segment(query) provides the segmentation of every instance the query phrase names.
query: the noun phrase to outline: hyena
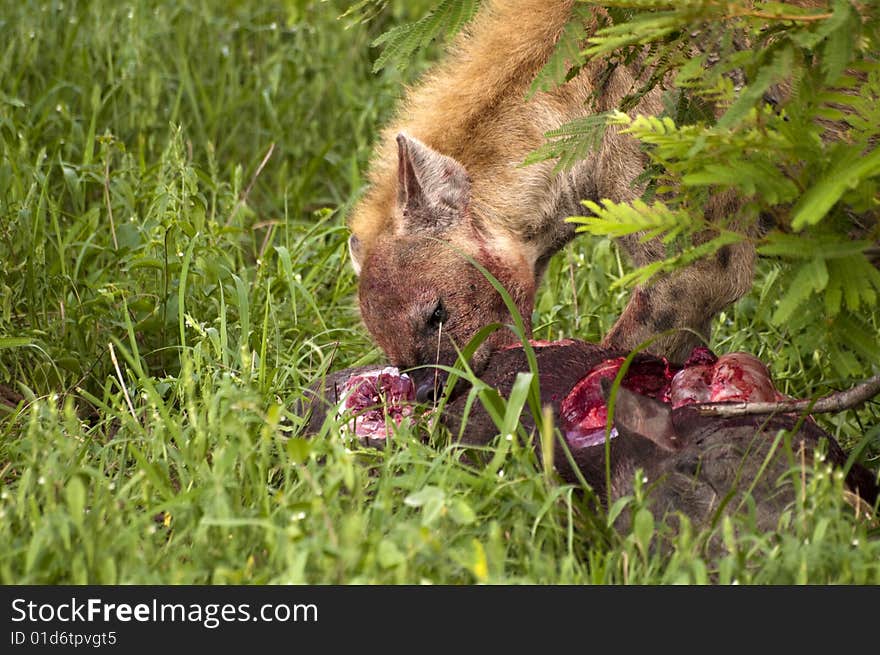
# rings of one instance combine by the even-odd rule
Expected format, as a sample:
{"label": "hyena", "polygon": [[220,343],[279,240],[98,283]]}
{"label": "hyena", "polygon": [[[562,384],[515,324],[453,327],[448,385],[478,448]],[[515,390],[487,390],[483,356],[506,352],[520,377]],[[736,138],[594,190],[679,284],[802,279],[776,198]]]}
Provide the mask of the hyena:
{"label": "hyena", "polygon": [[[510,314],[500,295],[464,255],[478,261],[505,286],[526,323],[530,321],[537,286],[551,256],[573,238],[576,228],[564,218],[583,213],[580,199],[631,201],[644,190],[635,182],[647,163],[636,141],[609,128],[597,148],[569,171],[555,173],[553,161],[521,166],[526,155],[543,144],[545,132],[577,118],[617,107],[623,97],[644,85],[651,71],[617,65],[609,75],[603,62],[589,62],[573,79],[555,89],[527,97],[531,83],[550,56],[572,10],[572,0],[487,0],[441,61],[404,97],[396,117],[381,135],[368,176],[369,188],[349,218],[351,260],[359,278],[358,294],[361,316],[368,330],[393,365],[404,368],[435,363],[450,364],[458,357],[453,343],[461,347],[482,327],[493,322],[510,323]],[[688,329],[707,336],[714,315],[750,289],[754,255],[749,243],[726,246],[715,255],[633,291],[630,301],[602,345],[628,351],[655,334],[668,333],[653,343],[651,351],[680,362],[699,338]],[[478,373],[491,352],[517,340],[508,329],[495,330],[473,356],[472,364]],[[633,238],[621,240],[636,267],[663,256],[661,246]],[[654,88],[632,110],[633,115],[660,113],[662,88]],[[708,212],[722,218],[734,210],[726,196],[717,196],[709,206]]]}

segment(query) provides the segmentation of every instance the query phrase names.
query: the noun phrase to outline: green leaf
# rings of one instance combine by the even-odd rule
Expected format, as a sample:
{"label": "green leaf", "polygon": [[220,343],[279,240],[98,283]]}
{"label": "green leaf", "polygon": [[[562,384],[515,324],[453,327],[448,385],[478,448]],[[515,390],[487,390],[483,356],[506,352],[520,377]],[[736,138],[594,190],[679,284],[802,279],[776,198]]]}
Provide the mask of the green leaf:
{"label": "green leaf", "polygon": [[833,13],[830,19],[824,22],[823,31],[827,36],[822,49],[821,66],[826,83],[834,82],[845,70],[852,57],[855,43],[855,37],[858,33],[859,21],[854,13],[851,3],[846,0],[835,0]]}
{"label": "green leaf", "polygon": [[622,511],[632,502],[633,498],[630,494],[617,499],[611,506],[608,512],[606,522],[608,527],[612,526]]}
{"label": "green leaf", "polygon": [[86,495],[85,487],[82,481],[78,476],[74,475],[68,482],[65,489],[65,494],[70,517],[74,524],[82,531],[83,521],[85,511]]}
{"label": "green leaf", "polygon": [[33,340],[25,337],[0,337],[0,349],[21,347],[31,345]]}
{"label": "green leaf", "polygon": [[405,505],[416,508],[425,506],[427,503],[439,500],[441,502],[445,499],[445,495],[442,489],[429,485],[416,492],[409,494],[404,500]]}
{"label": "green leaf", "polygon": [[128,444],[129,451],[137,463],[138,467],[157,490],[163,500],[168,500],[174,496],[165,477],[156,464],[151,461],[133,444]]}
{"label": "green leaf", "polygon": [[294,437],[290,437],[285,444],[285,448],[293,461],[297,464],[302,464],[306,462],[312,447],[310,442],[306,439]]}
{"label": "green leaf", "polygon": [[824,295],[826,311],[829,316],[835,316],[840,312],[843,295],[843,288],[845,281],[841,268],[836,260],[831,260],[828,262],[829,276],[829,282]]}
{"label": "green leaf", "polygon": [[373,47],[384,45],[384,49],[373,65],[373,73],[380,72],[389,62],[393,62],[399,67],[407,63],[416,51],[425,47],[438,36],[443,35],[447,37],[457,32],[475,13],[478,5],[478,0],[442,0],[438,5],[422,18],[416,22],[397,26],[384,33],[372,42]]}
{"label": "green leaf", "polygon": [[766,256],[778,256],[793,259],[811,259],[817,257],[828,260],[857,256],[862,259],[862,253],[872,245],[870,241],[860,240],[849,240],[836,235],[824,235],[818,238],[805,235],[795,235],[778,232],[772,232],[765,237],[765,242],[756,249],[759,253]]}
{"label": "green leaf", "polygon": [[381,11],[387,3],[387,0],[359,0],[348,7],[339,17],[340,19],[347,18],[354,24],[367,22],[376,17]]}
{"label": "green leaf", "polygon": [[377,548],[377,558],[380,566],[384,569],[392,568],[401,564],[405,561],[405,557],[394,542],[387,539],[382,539]]}
{"label": "green leaf", "polygon": [[583,61],[580,50],[587,36],[586,27],[591,18],[591,8],[585,4],[579,4],[574,7],[571,18],[560,36],[555,49],[546,63],[532,82],[526,98],[531,98],[536,92],[547,91],[560,85],[568,78],[569,72]]}
{"label": "green leaf", "polygon": [[880,337],[875,329],[868,325],[861,319],[851,313],[841,313],[835,321],[835,333],[840,335],[841,341],[866,360],[873,363],[880,361]]}
{"label": "green leaf", "polygon": [[850,378],[858,376],[862,369],[857,358],[847,349],[840,347],[832,341],[829,345],[829,357],[832,367],[837,375],[843,378]]}
{"label": "green leaf", "polygon": [[683,232],[693,228],[697,222],[685,211],[671,209],[659,201],[654,201],[650,206],[638,198],[630,203],[618,203],[608,199],[603,199],[600,205],[592,201],[586,200],[581,203],[595,215],[569,217],[566,221],[580,225],[576,231],[603,236],[616,237],[643,232],[645,240],[663,235],[666,240],[671,240]]}
{"label": "green leaf", "polygon": [[118,584],[118,575],[115,560],[111,557],[101,557],[97,563],[98,577],[97,584],[108,585]]}
{"label": "green leaf", "polygon": [[459,525],[472,525],[476,520],[476,513],[468,503],[462,499],[456,499],[448,506],[450,516],[455,523]]}
{"label": "green leaf", "polygon": [[512,434],[515,430],[520,421],[521,414],[527,400],[531,387],[533,377],[532,373],[518,372],[506,404],[503,422],[499,428],[502,434]]}
{"label": "green leaf", "polygon": [[655,527],[654,518],[651,512],[645,508],[640,508],[635,515],[633,523],[633,535],[636,541],[643,553],[647,553],[654,533]]}
{"label": "green leaf", "polygon": [[778,168],[769,162],[756,159],[732,158],[721,163],[710,163],[682,176],[682,183],[688,186],[718,186],[738,189],[745,195],[749,196],[759,194],[765,202],[772,204],[793,201],[799,194],[798,188],[793,181],[784,176]]}
{"label": "green leaf", "polygon": [[551,159],[558,159],[555,171],[567,170],[573,167],[578,162],[583,160],[600,145],[607,125],[608,113],[599,113],[574,120],[544,134],[547,142],[532,152],[528,154],[521,165],[526,166]]}
{"label": "green leaf", "polygon": [[815,276],[812,260],[799,267],[789,287],[780,302],[771,320],[773,324],[780,325],[789,320],[794,312],[814,291],[812,283]]}
{"label": "green leaf", "polygon": [[755,75],[753,79],[739,94],[736,100],[719,120],[716,126],[720,129],[730,129],[735,125],[754,107],[763,99],[765,93],[771,85],[783,79],[790,74],[793,61],[793,52],[791,47],[783,47],[775,52],[767,65],[761,67]]}
{"label": "green leaf", "polygon": [[824,259],[817,258],[810,261],[806,266],[808,268],[812,289],[816,292],[820,292],[825,289],[828,283],[829,275]]}
{"label": "green leaf", "polygon": [[817,183],[805,193],[793,210],[792,228],[796,230],[818,223],[840,199],[847,190],[856,187],[863,179],[880,175],[880,147],[865,156],[857,148],[847,148],[842,156],[838,157]]}
{"label": "green leaf", "polygon": [[737,551],[737,542],[733,522],[729,516],[725,515],[722,520],[722,536],[725,547],[729,552],[734,553]]}
{"label": "green leaf", "polygon": [[582,52],[584,56],[592,58],[607,54],[624,47],[660,40],[686,24],[688,16],[683,16],[675,11],[661,12],[656,11],[645,13],[635,16],[629,21],[605,27],[597,31],[588,41],[589,46]]}

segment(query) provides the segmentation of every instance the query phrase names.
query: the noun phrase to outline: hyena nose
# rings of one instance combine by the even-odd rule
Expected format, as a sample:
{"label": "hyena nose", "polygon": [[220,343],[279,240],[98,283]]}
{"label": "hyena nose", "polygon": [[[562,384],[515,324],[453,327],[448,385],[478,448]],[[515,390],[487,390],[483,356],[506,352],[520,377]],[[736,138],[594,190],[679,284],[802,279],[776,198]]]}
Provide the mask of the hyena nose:
{"label": "hyena nose", "polygon": [[431,375],[419,385],[416,390],[416,401],[420,403],[434,403],[438,402],[443,392],[444,386],[444,380],[439,376]]}

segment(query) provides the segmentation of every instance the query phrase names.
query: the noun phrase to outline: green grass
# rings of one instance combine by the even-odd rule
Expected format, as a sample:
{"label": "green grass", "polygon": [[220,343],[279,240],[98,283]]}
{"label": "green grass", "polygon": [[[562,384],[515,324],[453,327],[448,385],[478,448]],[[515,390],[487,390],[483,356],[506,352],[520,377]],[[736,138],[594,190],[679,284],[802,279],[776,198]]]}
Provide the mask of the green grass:
{"label": "green grass", "polygon": [[[395,21],[420,14],[417,2],[363,26],[338,20],[347,2],[61,2],[2,2],[0,24],[0,384],[23,397],[13,408],[0,404],[0,583],[441,583],[880,582],[880,545],[874,525],[854,517],[833,474],[814,476],[776,534],[755,533],[748,516],[717,526],[726,550],[718,557],[708,556],[707,535],[685,530],[662,552],[648,545],[667,529],[659,520],[641,520],[631,534],[617,535],[574,488],[544,475],[532,452],[514,440],[498,439],[488,468],[468,468],[442,434],[425,445],[418,430],[400,430],[385,452],[345,444],[332,421],[311,441],[297,438],[300,421],[292,409],[306,387],[327,370],[382,360],[358,320],[354,300],[356,282],[347,260],[344,214],[360,189],[373,138],[406,83],[429,64],[424,54],[404,72],[370,73],[377,54],[368,44]],[[537,302],[536,337],[600,339],[625,303],[627,291],[610,287],[625,269],[608,242],[583,238],[553,260]],[[776,272],[765,263],[754,293],[718,320],[713,345],[720,351],[747,349],[769,363],[784,392],[803,397],[850,383],[833,377],[827,354],[813,349],[802,326],[771,327]],[[880,441],[880,406],[821,419],[844,446],[866,445],[864,457],[876,470]]]}

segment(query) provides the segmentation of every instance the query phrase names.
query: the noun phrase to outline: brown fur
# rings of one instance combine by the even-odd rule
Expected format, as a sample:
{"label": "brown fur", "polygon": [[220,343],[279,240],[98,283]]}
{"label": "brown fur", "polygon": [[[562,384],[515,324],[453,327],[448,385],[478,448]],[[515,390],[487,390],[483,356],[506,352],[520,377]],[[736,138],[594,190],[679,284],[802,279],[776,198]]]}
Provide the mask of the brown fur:
{"label": "brown fur", "polygon": [[[393,364],[404,367],[436,362],[451,363],[456,357],[453,342],[461,348],[480,327],[492,322],[510,322],[509,313],[494,290],[462,254],[481,262],[510,292],[528,323],[536,289],[548,259],[575,235],[565,217],[581,213],[580,199],[627,201],[638,197],[641,189],[633,183],[646,164],[636,142],[609,128],[599,148],[570,172],[554,173],[552,161],[520,167],[527,154],[544,143],[543,133],[590,112],[612,108],[644,82],[632,69],[620,66],[605,80],[601,61],[588,64],[574,79],[554,90],[525,99],[532,80],[550,56],[572,9],[571,0],[489,0],[440,64],[406,95],[396,119],[382,134],[369,175],[370,188],[350,218],[352,259],[360,273],[359,300],[365,325]],[[713,315],[750,289],[753,255],[749,245],[730,246],[721,258],[710,258],[635,291],[633,299],[604,341],[607,346],[630,350],[658,332],[686,327],[707,336]],[[698,339],[691,333],[678,332],[653,343],[651,351],[681,360]],[[663,254],[655,244],[641,244],[634,238],[622,241],[638,266]],[[515,339],[504,329],[495,333],[478,352],[473,363],[478,369],[491,351]],[[657,114],[661,109],[659,88],[644,96],[632,114]],[[718,197],[709,212],[725,218],[732,209],[729,198]],[[443,188],[433,196],[418,193],[420,175]],[[408,178],[416,186],[416,196],[406,191]],[[598,84],[599,103],[588,103]],[[429,317],[443,315],[442,327]]]}

